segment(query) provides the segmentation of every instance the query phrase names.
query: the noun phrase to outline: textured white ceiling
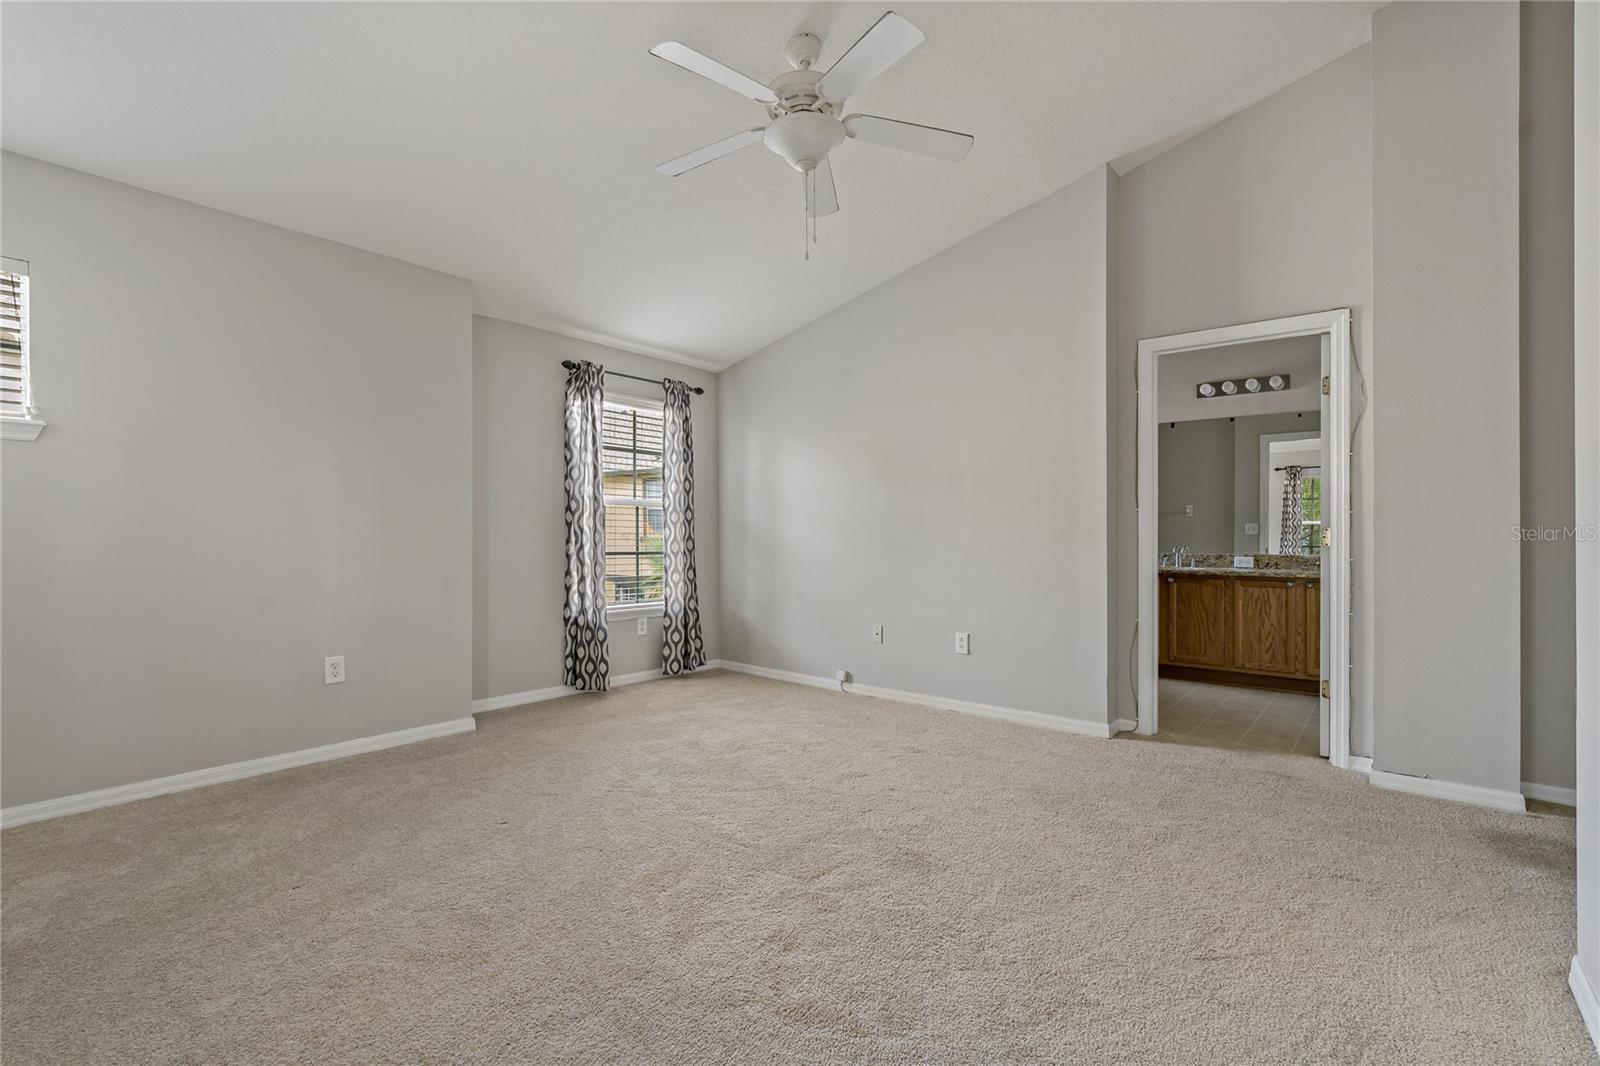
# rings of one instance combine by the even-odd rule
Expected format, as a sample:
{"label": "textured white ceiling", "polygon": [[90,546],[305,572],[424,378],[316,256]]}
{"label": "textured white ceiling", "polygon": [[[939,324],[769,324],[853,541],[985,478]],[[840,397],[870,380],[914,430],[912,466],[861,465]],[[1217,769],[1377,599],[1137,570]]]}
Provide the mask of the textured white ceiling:
{"label": "textured white ceiling", "polygon": [[969,160],[956,165],[848,142],[833,157],[842,211],[819,222],[820,244],[803,262],[801,179],[777,157],[757,147],[672,180],[653,171],[655,163],[766,120],[760,106],[647,55],[652,44],[677,39],[764,81],[781,71],[784,41],[802,29],[823,37],[822,66],[833,62],[886,8],[874,4],[114,4],[3,3],[3,146],[25,154],[472,279],[484,313],[710,367],[724,367],[1109,160],[1126,160],[1248,105],[1365,41],[1373,3],[1117,4],[906,3],[895,8],[926,31],[927,41],[850,104],[850,109],[976,133]]}

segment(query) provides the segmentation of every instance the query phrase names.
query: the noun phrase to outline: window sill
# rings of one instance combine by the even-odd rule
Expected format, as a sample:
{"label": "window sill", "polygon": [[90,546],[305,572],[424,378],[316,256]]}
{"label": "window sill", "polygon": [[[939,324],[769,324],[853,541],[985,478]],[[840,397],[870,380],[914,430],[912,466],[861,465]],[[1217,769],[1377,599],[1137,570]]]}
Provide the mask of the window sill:
{"label": "window sill", "polygon": [[10,440],[35,441],[47,424],[43,421],[35,419],[9,418],[0,418],[0,439]]}
{"label": "window sill", "polygon": [[662,617],[664,613],[664,606],[661,602],[651,603],[616,605],[606,607],[606,616],[608,621],[622,619],[629,619],[643,617]]}

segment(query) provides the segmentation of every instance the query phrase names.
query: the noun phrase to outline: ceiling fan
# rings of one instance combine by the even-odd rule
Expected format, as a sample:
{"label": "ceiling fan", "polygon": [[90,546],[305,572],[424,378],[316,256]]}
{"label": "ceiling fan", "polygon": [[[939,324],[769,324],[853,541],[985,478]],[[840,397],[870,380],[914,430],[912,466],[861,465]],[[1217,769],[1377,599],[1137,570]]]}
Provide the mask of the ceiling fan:
{"label": "ceiling fan", "polygon": [[972,135],[864,114],[843,114],[845,103],[924,40],[924,34],[908,20],[891,11],[886,13],[825,73],[812,69],[822,50],[818,36],[801,32],[790,39],[783,53],[791,68],[765,85],[678,42],[666,42],[651,49],[651,54],[724,86],[765,106],[771,121],[767,125],[746,130],[659,165],[657,171],[674,178],[760,141],[801,173],[805,194],[808,249],[815,240],[815,219],[840,209],[828,154],[847,138],[952,161],[965,159],[974,141]]}

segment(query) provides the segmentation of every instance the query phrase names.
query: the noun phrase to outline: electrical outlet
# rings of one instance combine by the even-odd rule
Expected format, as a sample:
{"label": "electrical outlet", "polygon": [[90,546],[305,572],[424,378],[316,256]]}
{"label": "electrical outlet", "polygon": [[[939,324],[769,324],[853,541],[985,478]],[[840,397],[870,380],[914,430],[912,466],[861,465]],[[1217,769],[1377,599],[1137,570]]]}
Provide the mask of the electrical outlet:
{"label": "electrical outlet", "polygon": [[955,635],[955,653],[965,655],[970,654],[970,634],[965,632],[957,632]]}
{"label": "electrical outlet", "polygon": [[1194,517],[1195,513],[1194,504],[1185,504],[1185,517]]}
{"label": "electrical outlet", "polygon": [[875,644],[882,644],[884,641],[883,627],[880,623],[872,627],[872,642]]}
{"label": "electrical outlet", "polygon": [[836,672],[836,679],[841,685],[847,683],[849,680],[849,672],[843,668],[839,668]]}
{"label": "electrical outlet", "polygon": [[1246,522],[1244,525],[1244,533],[1247,535],[1259,535],[1259,523],[1255,522]]}
{"label": "electrical outlet", "polygon": [[324,685],[329,685],[342,683],[346,680],[345,659],[344,655],[325,657],[324,664]]}
{"label": "electrical outlet", "polygon": [[640,617],[636,619],[636,632],[638,636],[647,636],[649,631],[648,624],[648,619],[645,617]]}

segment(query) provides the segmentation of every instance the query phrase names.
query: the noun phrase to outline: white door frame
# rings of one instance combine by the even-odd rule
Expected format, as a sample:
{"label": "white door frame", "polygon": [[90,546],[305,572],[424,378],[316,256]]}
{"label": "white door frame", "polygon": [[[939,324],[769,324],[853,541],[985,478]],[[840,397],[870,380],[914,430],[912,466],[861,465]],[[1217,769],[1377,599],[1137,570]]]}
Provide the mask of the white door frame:
{"label": "white door frame", "polygon": [[1350,768],[1350,551],[1351,311],[1340,309],[1140,340],[1137,359],[1137,433],[1136,494],[1138,517],[1138,661],[1137,666],[1138,732],[1151,735],[1158,730],[1157,682],[1158,670],[1158,554],[1157,371],[1160,356],[1251,342],[1299,336],[1327,336],[1329,412],[1321,428],[1329,444],[1329,469],[1323,471],[1324,513],[1331,544],[1325,555],[1322,583],[1328,646],[1323,671],[1328,690],[1329,760],[1334,767]]}

